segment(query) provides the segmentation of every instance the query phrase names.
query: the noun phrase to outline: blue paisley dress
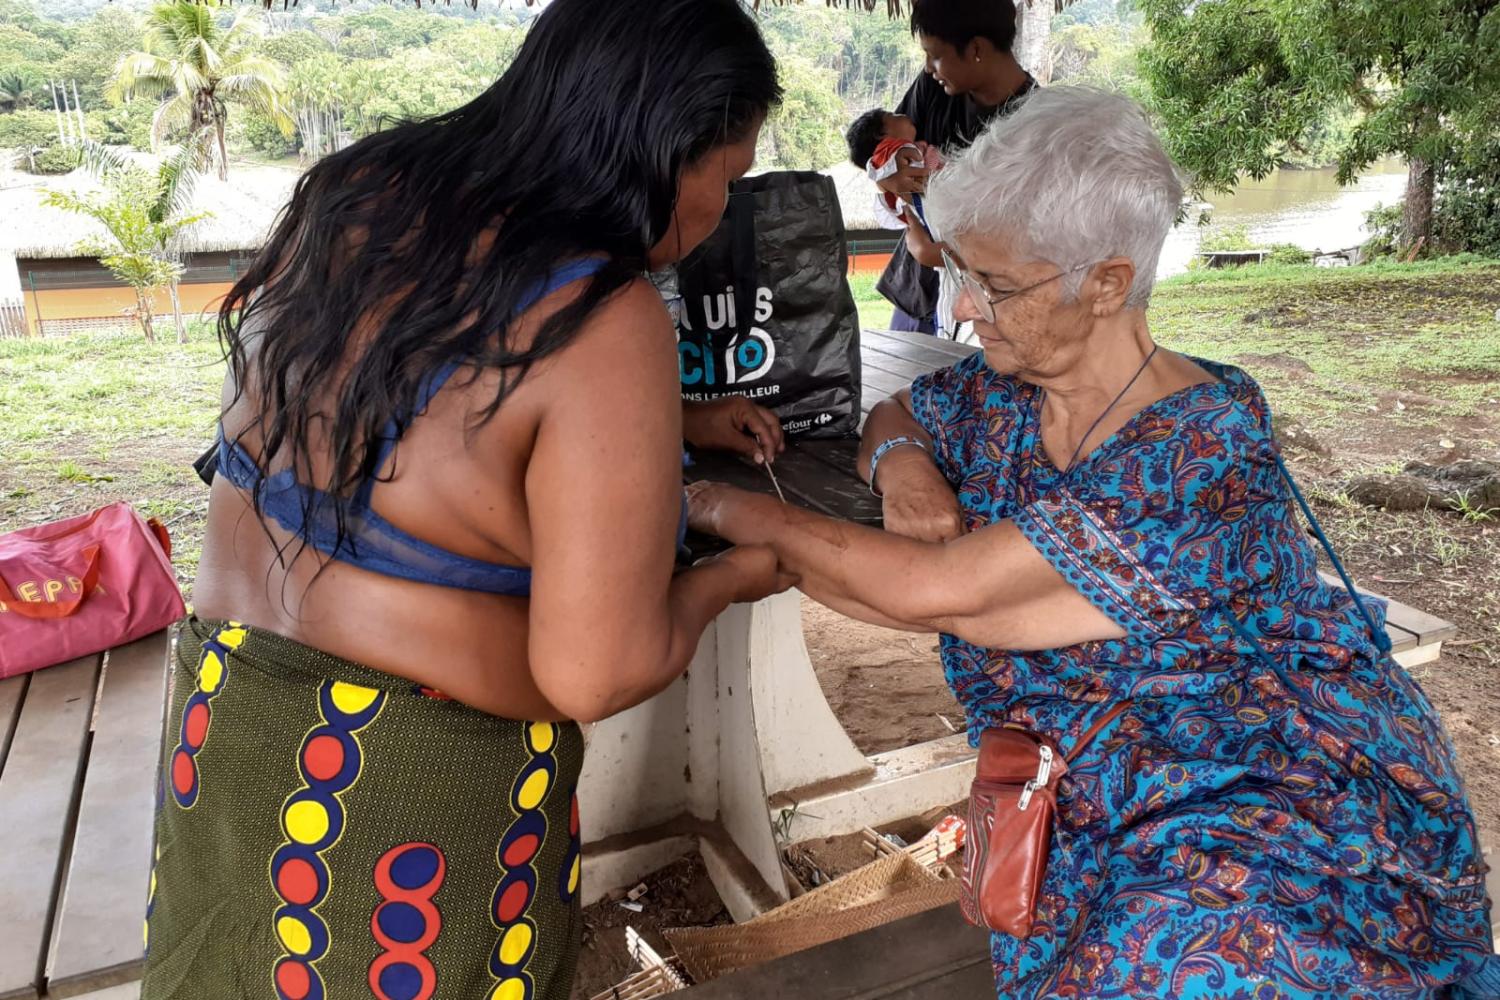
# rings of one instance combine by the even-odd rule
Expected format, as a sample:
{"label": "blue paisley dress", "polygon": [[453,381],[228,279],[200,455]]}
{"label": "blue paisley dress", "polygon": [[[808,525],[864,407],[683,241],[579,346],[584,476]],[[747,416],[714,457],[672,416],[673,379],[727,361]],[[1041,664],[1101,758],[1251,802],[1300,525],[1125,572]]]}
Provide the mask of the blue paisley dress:
{"label": "blue paisley dress", "polygon": [[[913,383],[913,412],[934,439],[937,465],[955,487],[971,530],[1010,518],[1048,561],[1128,636],[1035,653],[984,649],[943,636],[945,677],[966,709],[971,740],[984,728],[1014,721],[1054,737],[1065,752],[1102,712],[1124,698],[1133,705],[1082,752],[1059,789],[1059,817],[1034,933],[1028,941],[994,934],[992,954],[999,998],[1212,998],[1216,1000],[1383,1000],[1474,996],[1492,951],[1483,862],[1451,743],[1418,684],[1376,646],[1348,594],[1323,583],[1280,474],[1267,404],[1255,382],[1238,368],[1198,361],[1217,381],[1186,388],[1147,407],[1065,476],[1053,467],[1040,444],[1041,391],[989,369],[978,355]],[[1383,606],[1371,604],[1376,623],[1383,628]]]}

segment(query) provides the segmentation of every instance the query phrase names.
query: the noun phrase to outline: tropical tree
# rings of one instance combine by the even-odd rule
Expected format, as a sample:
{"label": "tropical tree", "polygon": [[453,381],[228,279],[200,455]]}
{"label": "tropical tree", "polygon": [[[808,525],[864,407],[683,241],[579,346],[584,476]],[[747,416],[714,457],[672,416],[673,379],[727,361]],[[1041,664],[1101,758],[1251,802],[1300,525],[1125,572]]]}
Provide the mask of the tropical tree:
{"label": "tropical tree", "polygon": [[1339,181],[1346,184],[1378,157],[1404,155],[1409,167],[1402,244],[1413,247],[1431,234],[1436,179],[1445,164],[1469,159],[1471,144],[1495,138],[1494,95],[1500,91],[1500,6],[1489,0],[1222,0],[1211,3],[1183,0],[1137,0],[1153,39],[1142,55],[1142,70],[1174,156],[1208,188],[1229,188],[1244,174],[1261,178],[1304,144],[1320,123],[1352,103],[1361,118],[1338,144]]}
{"label": "tropical tree", "polygon": [[123,56],[117,67],[111,93],[117,97],[138,92],[163,97],[153,124],[153,145],[159,145],[168,130],[184,128],[192,136],[208,136],[216,149],[219,178],[226,179],[228,166],[225,133],[230,103],[257,108],[290,135],[293,124],[283,105],[284,75],[280,65],[253,52],[255,38],[251,23],[239,16],[226,31],[216,20],[216,8],[188,0],[167,0],[156,5],[147,19],[143,50]]}
{"label": "tropical tree", "polygon": [[28,109],[35,104],[38,87],[34,80],[20,72],[8,72],[0,76],[0,112],[7,113]]}
{"label": "tropical tree", "polygon": [[44,203],[92,218],[104,228],[108,238],[93,238],[79,242],[78,252],[97,258],[119,280],[133,289],[136,299],[135,315],[148,342],[156,340],[150,296],[163,287],[170,292],[179,344],[188,341],[177,286],[184,269],[178,250],[180,236],[190,227],[208,217],[207,213],[187,214],[203,144],[191,141],[158,166],[154,173],[129,164],[118,152],[91,142],[84,145],[84,164],[104,182],[102,190],[83,195],[57,190],[45,192]]}

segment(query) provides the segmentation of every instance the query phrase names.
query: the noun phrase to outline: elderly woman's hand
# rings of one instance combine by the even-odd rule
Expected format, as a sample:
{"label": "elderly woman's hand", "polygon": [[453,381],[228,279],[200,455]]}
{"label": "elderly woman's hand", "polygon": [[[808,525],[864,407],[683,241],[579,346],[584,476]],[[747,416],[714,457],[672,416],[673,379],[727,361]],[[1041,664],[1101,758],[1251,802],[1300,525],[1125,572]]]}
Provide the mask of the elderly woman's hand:
{"label": "elderly woman's hand", "polygon": [[935,542],[952,541],[967,532],[957,498],[951,487],[924,450],[908,447],[891,451],[880,463],[878,486],[882,494],[884,526],[887,531],[922,541]]}

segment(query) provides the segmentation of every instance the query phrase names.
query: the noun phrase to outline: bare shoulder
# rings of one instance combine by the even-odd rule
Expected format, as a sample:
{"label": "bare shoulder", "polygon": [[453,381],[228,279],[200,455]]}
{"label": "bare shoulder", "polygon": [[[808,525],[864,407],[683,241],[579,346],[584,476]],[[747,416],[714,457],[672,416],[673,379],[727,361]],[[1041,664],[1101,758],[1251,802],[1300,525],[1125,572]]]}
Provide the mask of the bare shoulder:
{"label": "bare shoulder", "polygon": [[607,371],[617,376],[650,377],[666,365],[675,374],[675,331],[660,297],[652,285],[642,278],[623,286],[592,311],[570,342],[545,368],[560,374],[577,374]]}

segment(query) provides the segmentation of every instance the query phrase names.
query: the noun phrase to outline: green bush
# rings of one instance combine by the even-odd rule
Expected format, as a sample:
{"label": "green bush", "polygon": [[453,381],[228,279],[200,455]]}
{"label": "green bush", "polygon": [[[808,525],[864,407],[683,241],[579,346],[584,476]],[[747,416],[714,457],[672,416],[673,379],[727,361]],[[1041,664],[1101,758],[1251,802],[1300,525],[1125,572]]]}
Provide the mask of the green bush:
{"label": "green bush", "polygon": [[0,149],[29,149],[58,142],[57,122],[53,112],[31,109],[0,115]]}
{"label": "green bush", "polygon": [[1436,197],[1434,216],[1434,239],[1441,249],[1450,252],[1467,251],[1500,258],[1500,134],[1487,141],[1473,144],[1466,151],[1464,157],[1442,169]]}
{"label": "green bush", "polygon": [[1311,253],[1294,244],[1286,243],[1270,245],[1268,259],[1271,263],[1299,265],[1311,263],[1312,257]]}
{"label": "green bush", "polygon": [[1214,226],[1206,230],[1200,242],[1200,250],[1205,252],[1224,251],[1239,251],[1256,249],[1250,237],[1248,227],[1243,225],[1234,225],[1230,226]]}
{"label": "green bush", "polygon": [[[35,173],[46,175],[65,174],[71,172],[79,165],[80,155],[78,148],[54,143],[35,155],[34,160]],[[29,162],[23,159],[22,164]]]}
{"label": "green bush", "polygon": [[151,127],[157,104],[153,100],[139,99],[100,111],[89,112],[90,138],[107,145],[127,145],[138,150],[149,150],[151,146]]}
{"label": "green bush", "polygon": [[277,158],[296,154],[299,145],[296,135],[289,137],[282,132],[279,126],[260,110],[252,108],[237,108],[230,122],[230,128],[237,140],[256,150]]}
{"label": "green bush", "polygon": [[1370,235],[1362,246],[1363,256],[1367,260],[1396,255],[1403,223],[1404,204],[1401,200],[1389,206],[1378,204],[1365,215],[1364,228]]}

